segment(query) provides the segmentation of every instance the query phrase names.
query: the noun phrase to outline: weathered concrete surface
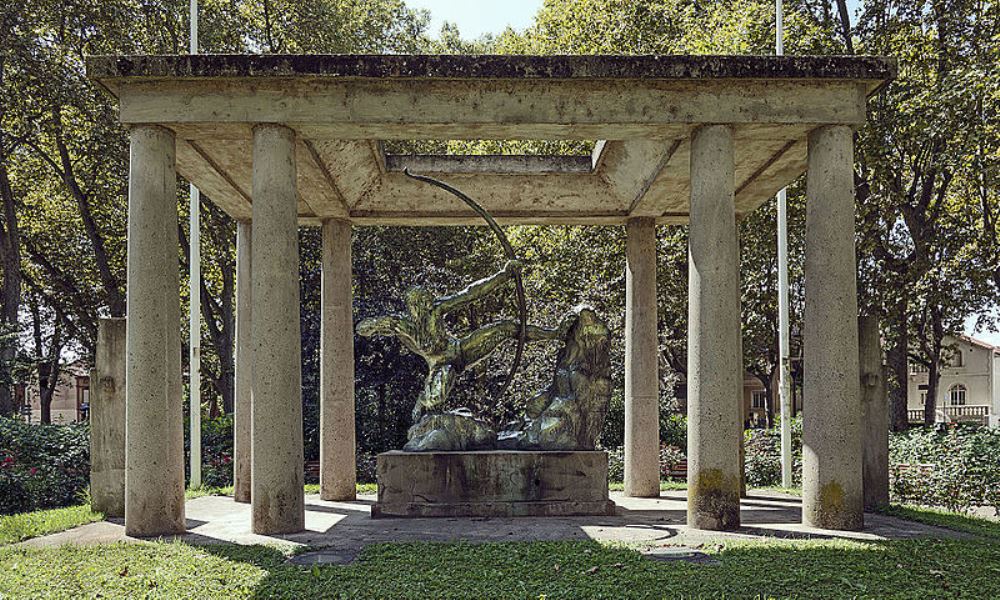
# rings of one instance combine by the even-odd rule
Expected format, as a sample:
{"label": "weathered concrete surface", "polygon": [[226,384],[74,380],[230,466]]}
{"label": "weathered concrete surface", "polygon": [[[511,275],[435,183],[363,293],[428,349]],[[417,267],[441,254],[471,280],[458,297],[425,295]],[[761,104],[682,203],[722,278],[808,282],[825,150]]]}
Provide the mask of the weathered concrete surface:
{"label": "weathered concrete surface", "polygon": [[[416,186],[393,169],[408,160],[415,168],[444,173],[503,222],[547,224],[622,224],[631,217],[651,216],[661,223],[685,222],[688,213],[687,142],[692,129],[704,123],[734,124],[740,150],[736,163],[737,212],[748,213],[805,170],[805,134],[819,124],[860,124],[866,119],[865,96],[896,74],[893,60],[876,57],[656,56],[277,56],[175,56],[89,57],[87,74],[117,94],[123,123],[159,123],[178,133],[178,169],[237,220],[250,218],[250,130],[255,122],[283,123],[295,128],[299,136],[300,220],[317,226],[325,218],[346,219],[358,224],[474,224],[479,217],[439,190]],[[579,157],[386,157],[378,139],[607,139],[607,162]]]}
{"label": "weathered concrete surface", "polygon": [[863,429],[863,482],[865,511],[889,505],[889,413],[884,362],[881,348],[878,318],[873,316],[861,316],[859,320],[859,358],[861,393],[861,422]]}
{"label": "weathered concrete surface", "polygon": [[810,56],[610,55],[321,55],[239,55],[206,54],[166,56],[91,56],[86,59],[87,76],[92,79],[146,78],[294,77],[304,76],[358,78],[528,79],[750,79],[773,78],[804,79],[853,79],[876,81],[894,78],[896,74],[895,60],[886,57],[864,56]]}
{"label": "weathered concrete surface", "polygon": [[94,367],[90,375],[90,446],[91,452],[90,487],[91,507],[109,517],[125,517],[125,439],[126,417],[125,389],[126,369],[126,320],[122,318],[99,318]]}
{"label": "weathered concrete surface", "polygon": [[[667,491],[659,499],[629,498],[615,492],[609,496],[619,509],[612,516],[424,519],[395,519],[390,522],[369,518],[375,496],[361,496],[355,502],[327,502],[314,495],[306,496],[305,530],[298,534],[271,536],[254,534],[249,527],[250,508],[227,497],[204,497],[187,501],[191,520],[188,534],[175,538],[193,544],[231,543],[276,545],[288,549],[309,545],[356,551],[368,544],[384,542],[439,541],[495,542],[502,541],[594,540],[623,542],[642,546],[693,545],[722,540],[777,541],[783,538],[848,539],[869,540],[926,538],[943,539],[972,537],[966,534],[876,514],[866,515],[866,528],[860,532],[829,531],[802,526],[799,500],[793,497],[752,491],[743,504],[743,528],[735,532],[711,532],[685,527],[685,491]],[[22,542],[23,546],[48,547],[66,544],[98,544],[128,541],[118,520],[90,524],[67,531]]]}
{"label": "weathered concrete surface", "polygon": [[301,391],[301,349],[299,307],[299,264],[295,177],[295,132],[280,125],[259,125],[254,130],[253,174],[252,311],[253,398],[252,405],[252,498],[253,531],[263,534],[289,533],[303,530],[303,443]]}
{"label": "weathered concrete surface", "polygon": [[689,323],[688,346],[688,523],[695,528],[715,530],[735,529],[740,526],[741,457],[742,421],[741,392],[743,379],[740,316],[740,275],[734,203],[734,143],[732,130],[728,126],[712,125],[695,130],[691,144],[691,222],[689,230]]}
{"label": "weathered concrete surface", "polygon": [[625,416],[624,463],[625,495],[636,497],[655,497],[659,495],[659,440],[658,367],[659,363],[656,291],[656,242],[655,221],[649,217],[629,220],[626,225],[626,300],[625,333]]}
{"label": "weathered concrete surface", "polygon": [[325,500],[350,500],[355,497],[356,487],[354,365],[352,291],[351,224],[345,221],[327,220],[322,228],[321,334],[320,351],[320,479],[321,497]]}
{"label": "weathered concrete surface", "polygon": [[178,235],[174,136],[169,130],[155,126],[138,126],[131,129],[128,222],[126,373],[126,480],[125,521],[128,534],[136,536],[165,535],[184,531],[184,462],[181,367],[179,278],[177,264]]}
{"label": "weathered concrete surface", "polygon": [[853,130],[843,126],[826,126],[810,133],[804,271],[806,292],[804,322],[803,449],[803,518],[806,525],[834,529],[860,529],[863,525],[862,435],[858,356],[858,321],[854,235]]}
{"label": "weathered concrete surface", "polygon": [[447,517],[470,516],[484,517],[606,515],[614,514],[614,504],[608,501],[607,476],[607,454],[602,451],[561,451],[536,452],[520,451],[430,452],[415,453],[394,451],[377,456],[378,500],[372,509],[372,517]]}
{"label": "weathered concrete surface", "polygon": [[249,221],[237,221],[236,273],[236,311],[234,393],[234,501],[247,503],[251,501],[251,452],[253,365],[251,328],[252,314],[252,226]]}

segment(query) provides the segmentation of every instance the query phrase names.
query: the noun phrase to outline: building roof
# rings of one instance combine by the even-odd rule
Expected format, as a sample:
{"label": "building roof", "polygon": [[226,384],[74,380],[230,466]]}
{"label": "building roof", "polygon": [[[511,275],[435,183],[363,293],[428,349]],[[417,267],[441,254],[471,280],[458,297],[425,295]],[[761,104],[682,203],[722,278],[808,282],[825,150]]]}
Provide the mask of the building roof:
{"label": "building roof", "polygon": [[[161,125],[177,134],[177,170],[234,219],[252,218],[252,127],[259,123],[281,123],[295,130],[300,223],[313,224],[332,217],[360,224],[479,224],[479,216],[447,193],[404,177],[404,168],[443,179],[477,200],[501,222],[539,224],[620,224],[633,217],[650,217],[661,223],[684,223],[688,216],[691,133],[703,124],[730,124],[735,136],[736,212],[741,217],[756,208],[805,171],[808,133],[824,125],[858,126],[866,120],[866,96],[896,75],[895,61],[881,57],[803,56],[571,56],[414,55],[187,55],[87,57],[87,74],[118,97],[122,123]],[[392,154],[383,142],[404,140],[565,140],[594,142],[589,155],[479,156]]]}
{"label": "building roof", "polygon": [[871,56],[812,56],[608,55],[229,55],[165,55],[93,56],[86,59],[87,75],[100,81],[125,78],[312,77],[362,78],[520,79],[839,79],[864,80],[879,83],[893,79],[897,73],[894,59]]}
{"label": "building roof", "polygon": [[990,344],[982,340],[980,340],[964,334],[961,334],[955,337],[976,346],[999,353],[1000,353],[1000,347]]}

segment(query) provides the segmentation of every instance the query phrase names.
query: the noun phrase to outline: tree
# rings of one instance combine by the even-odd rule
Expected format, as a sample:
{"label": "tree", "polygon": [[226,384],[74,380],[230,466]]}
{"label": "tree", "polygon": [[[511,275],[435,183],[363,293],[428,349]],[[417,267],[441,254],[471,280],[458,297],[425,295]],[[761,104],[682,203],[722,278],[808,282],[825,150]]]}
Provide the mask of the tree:
{"label": "tree", "polygon": [[[956,183],[963,177],[983,131],[978,114],[977,73],[989,69],[980,55],[982,46],[991,47],[996,58],[996,32],[983,31],[980,24],[989,22],[988,12],[996,12],[995,5],[962,0],[917,2],[901,5],[875,0],[867,2],[856,32],[858,51],[896,56],[900,59],[900,77],[871,100],[869,122],[858,135],[855,174],[859,213],[860,304],[867,310],[883,315],[889,343],[887,355],[891,371],[891,424],[896,430],[906,427],[906,401],[909,359],[914,359],[930,367],[930,392],[936,390],[943,335],[956,332],[965,316],[983,307],[982,269],[948,270],[946,265],[961,256],[983,265],[982,255],[971,251],[978,236],[963,215],[971,200]],[[928,393],[925,422],[933,421],[935,394]],[[955,294],[954,283],[963,290]]]}

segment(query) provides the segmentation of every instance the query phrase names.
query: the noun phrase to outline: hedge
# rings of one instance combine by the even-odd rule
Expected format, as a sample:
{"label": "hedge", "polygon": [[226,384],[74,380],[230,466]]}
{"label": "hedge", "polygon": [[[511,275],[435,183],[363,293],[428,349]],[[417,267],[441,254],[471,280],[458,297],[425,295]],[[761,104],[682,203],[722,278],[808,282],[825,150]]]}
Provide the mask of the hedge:
{"label": "hedge", "polygon": [[[890,493],[892,502],[942,507],[955,511],[966,512],[976,507],[993,507],[1000,515],[1000,430],[964,424],[913,429],[890,435]],[[0,515],[78,504],[85,500],[89,481],[89,428],[87,423],[64,425],[36,425],[0,417]],[[751,487],[779,486],[781,482],[779,430],[753,429],[744,434],[747,485]],[[213,487],[232,485],[232,417],[203,421],[203,485]],[[670,470],[685,458],[686,422],[683,416],[674,415],[661,421],[661,477],[666,480]],[[792,429],[794,485],[801,485],[801,419],[794,419]],[[371,484],[375,479],[375,456],[360,451],[357,456],[358,482]],[[624,461],[622,446],[609,449],[609,480],[614,483],[623,481]]]}
{"label": "hedge", "polygon": [[78,504],[85,500],[89,481],[89,428],[87,423],[67,425],[35,425],[12,419],[0,418],[0,514],[10,514]]}

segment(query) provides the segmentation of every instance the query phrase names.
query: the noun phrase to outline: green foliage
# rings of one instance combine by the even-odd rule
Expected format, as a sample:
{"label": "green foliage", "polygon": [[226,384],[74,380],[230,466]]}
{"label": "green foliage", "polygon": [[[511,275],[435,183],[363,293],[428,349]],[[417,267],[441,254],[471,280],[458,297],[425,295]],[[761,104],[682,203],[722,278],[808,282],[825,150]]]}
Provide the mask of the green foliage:
{"label": "green foliage", "polygon": [[[966,425],[917,428],[890,437],[890,481],[892,501],[947,508],[953,511],[967,511],[978,506],[991,506],[1000,513],[1000,429]],[[908,469],[900,468],[901,464],[910,465]]]}
{"label": "green foliage", "polygon": [[[781,471],[781,440],[779,427],[769,429],[749,429],[744,432],[745,470],[746,484],[750,487],[767,487],[780,486],[782,482]],[[802,463],[802,418],[792,418],[792,429],[793,485],[801,485]]]}
{"label": "green foliage", "polygon": [[92,511],[88,504],[75,506],[42,510],[4,516],[0,516],[0,546],[19,542],[31,538],[58,532],[103,519],[104,514]]}
{"label": "green foliage", "polygon": [[79,503],[89,484],[89,428],[86,424],[64,425],[31,425],[15,419],[0,418],[0,514],[10,514]]}
{"label": "green foliage", "polygon": [[[202,434],[201,438],[203,463],[202,470],[202,485],[208,487],[221,487],[233,484],[233,460],[235,455],[233,448],[233,415],[228,415],[220,418],[202,420]],[[191,461],[187,460],[185,464],[189,469]]]}
{"label": "green foliage", "polygon": [[0,563],[13,566],[0,572],[0,595],[16,597],[174,597],[249,598],[663,598],[685,597],[782,598],[882,598],[995,597],[1000,595],[1000,585],[991,566],[1000,562],[1000,547],[991,540],[919,540],[864,542],[853,541],[772,539],[765,541],[721,541],[701,548],[720,562],[715,566],[647,560],[634,548],[583,541],[491,543],[428,543],[376,544],[365,547],[353,565],[303,568],[286,564],[282,551],[268,546],[200,545],[161,542],[51,548],[0,548]]}
{"label": "green foliage", "polygon": [[[666,482],[671,480],[670,472],[678,465],[685,460],[685,451],[679,447],[663,444],[660,448],[659,454],[660,476],[661,482]],[[608,450],[608,480],[613,489],[615,484],[621,484],[624,480],[624,447],[620,446]]]}

